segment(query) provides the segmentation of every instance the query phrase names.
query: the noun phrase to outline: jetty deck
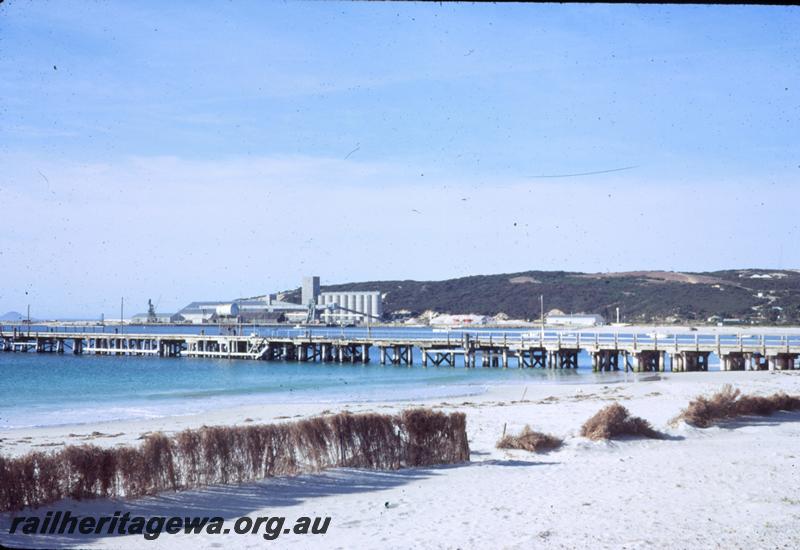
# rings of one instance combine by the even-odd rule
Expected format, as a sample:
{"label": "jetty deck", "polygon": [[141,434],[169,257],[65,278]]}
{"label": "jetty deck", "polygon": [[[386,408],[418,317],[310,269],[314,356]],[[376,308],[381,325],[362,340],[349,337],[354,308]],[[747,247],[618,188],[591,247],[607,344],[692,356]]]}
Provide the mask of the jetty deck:
{"label": "jetty deck", "polygon": [[578,367],[578,355],[583,352],[589,353],[594,371],[675,372],[708,370],[710,354],[716,354],[720,359],[721,370],[790,370],[799,368],[800,335],[756,334],[752,335],[680,334],[664,337],[654,334],[587,333],[583,332],[484,334],[480,333],[430,334],[423,336],[333,336],[309,331],[299,335],[284,336],[180,334],[122,334],[106,332],[31,331],[0,331],[0,350],[7,352],[65,353],[122,356],[195,357],[330,363],[368,363],[376,349],[381,364],[436,366],[456,366],[458,356],[466,368],[476,367],[573,369]]}

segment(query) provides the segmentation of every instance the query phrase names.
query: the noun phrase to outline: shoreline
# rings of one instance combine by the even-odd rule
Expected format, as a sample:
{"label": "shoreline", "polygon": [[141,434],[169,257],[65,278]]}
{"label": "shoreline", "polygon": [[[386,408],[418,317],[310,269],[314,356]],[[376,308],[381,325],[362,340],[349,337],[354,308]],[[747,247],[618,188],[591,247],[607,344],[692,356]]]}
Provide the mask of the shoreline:
{"label": "shoreline", "polygon": [[[492,388],[507,388],[537,386],[580,386],[613,385],[631,383],[642,383],[660,380],[664,373],[629,373],[629,378],[636,378],[632,380],[622,378],[622,373],[617,373],[621,378],[603,380],[593,379],[587,376],[571,380],[567,379],[552,381],[533,381],[529,384],[510,384],[506,382],[494,384],[483,381],[473,384],[449,384],[450,388],[463,388],[463,390],[412,399],[404,397],[390,398],[373,397],[350,400],[338,397],[334,399],[326,400],[300,399],[258,404],[212,406],[196,412],[165,414],[158,414],[125,418],[112,418],[104,420],[4,427],[0,428],[0,444],[4,437],[23,431],[46,430],[73,427],[77,429],[88,426],[112,425],[116,423],[130,423],[199,417],[205,415],[233,414],[237,411],[259,410],[263,407],[324,406],[331,408],[353,405],[361,405],[366,407],[373,404],[383,405],[422,402],[434,403],[440,399],[458,400],[459,398],[478,397],[490,392]],[[266,397],[272,394],[261,394]]]}
{"label": "shoreline", "polygon": [[[473,384],[453,384],[445,391],[438,391],[439,387],[429,388],[428,395],[419,397],[415,399],[403,396],[387,398],[381,398],[376,396],[348,399],[343,396],[334,396],[328,395],[328,399],[314,399],[310,396],[293,399],[279,399],[272,402],[254,403],[260,398],[266,401],[277,394],[246,394],[251,403],[238,405],[229,404],[232,398],[226,399],[224,403],[215,403],[206,401],[176,400],[172,405],[177,408],[190,409],[198,409],[190,412],[168,412],[89,421],[83,422],[70,422],[0,427],[0,442],[4,436],[25,431],[74,427],[79,428],[94,425],[112,425],[116,423],[159,421],[209,415],[216,416],[227,411],[246,410],[256,410],[262,407],[285,408],[312,406],[324,406],[330,408],[338,408],[345,404],[364,405],[390,403],[400,403],[423,400],[432,401],[439,399],[454,399],[478,396],[486,392],[489,385],[480,382]],[[135,408],[150,401],[125,403],[124,407]],[[92,413],[92,409],[81,412]],[[63,408],[68,411],[69,406]]]}
{"label": "shoreline", "polygon": [[[331,516],[331,526],[323,541],[326,547],[402,548],[415,547],[452,548],[623,547],[772,547],[800,541],[800,478],[796,471],[800,433],[800,414],[780,412],[770,417],[744,418],[706,429],[668,424],[695,396],[712,394],[728,383],[748,394],[800,393],[800,371],[667,373],[654,380],[602,384],[496,385],[476,397],[332,405],[322,404],[265,405],[218,410],[208,414],[122,422],[43,428],[12,434],[15,455],[28,450],[49,450],[62,443],[102,445],[138,444],[141,433],[162,431],[168,434],[205,425],[238,425],[281,422],[341,411],[391,413],[415,406],[466,413],[471,462],[437,468],[414,468],[389,472],[340,469],[238,485],[216,486],[125,501],[64,501],[40,509],[95,515],[121,509],[148,515],[221,515],[230,521],[241,516]],[[667,435],[666,439],[628,439],[596,442],[579,436],[581,424],[604,406],[617,401]],[[193,550],[226,546],[262,548],[261,536],[163,535],[147,546]],[[564,447],[546,454],[494,448],[503,431],[516,434],[525,426],[564,438]],[[75,535],[58,538],[58,547],[137,548],[143,544],[141,535],[97,537]],[[11,538],[6,531],[13,514],[0,514],[0,543],[52,547],[55,539],[44,537]],[[306,547],[311,541],[303,537],[282,536],[281,547]],[[4,450],[9,448],[9,432],[0,432]]]}
{"label": "shoreline", "polygon": [[[745,390],[779,391],[775,381],[792,380],[798,387],[784,391],[800,393],[800,371],[745,371],[733,372],[709,371],[684,373],[630,373],[629,377],[605,380],[589,379],[522,384],[476,384],[482,391],[409,399],[405,398],[391,399],[379,398],[350,402],[344,401],[299,401],[252,404],[214,408],[194,413],[123,419],[114,419],[29,427],[0,428],[0,454],[16,456],[32,450],[45,450],[64,445],[90,443],[100,445],[135,444],[143,433],[163,432],[169,435],[188,428],[196,428],[206,425],[243,425],[249,423],[269,423],[306,418],[320,414],[342,412],[394,412],[413,407],[427,407],[469,411],[469,407],[484,407],[499,403],[535,405],[538,400],[554,397],[561,399],[574,395],[592,395],[599,387],[614,392],[623,389],[642,389],[651,385],[681,388],[682,393],[693,396],[707,393],[726,384],[742,384],[750,389]],[[681,409],[688,401],[682,404],[676,403]],[[677,407],[673,416],[680,412]]]}

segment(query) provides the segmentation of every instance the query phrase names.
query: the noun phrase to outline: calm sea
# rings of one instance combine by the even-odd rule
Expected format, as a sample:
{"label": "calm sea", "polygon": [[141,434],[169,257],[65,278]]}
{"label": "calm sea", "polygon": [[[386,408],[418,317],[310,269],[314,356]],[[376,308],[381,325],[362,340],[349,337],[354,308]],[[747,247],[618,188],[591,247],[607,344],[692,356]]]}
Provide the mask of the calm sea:
{"label": "calm sea", "polygon": [[[180,358],[82,356],[32,353],[0,353],[0,429],[167,416],[202,412],[226,407],[272,403],[349,403],[382,400],[410,400],[428,398],[450,398],[481,394],[492,384],[517,384],[521,389],[530,384],[556,384],[584,382],[610,382],[638,379],[633,373],[592,373],[588,353],[580,354],[578,370],[510,369],[464,369],[462,362],[456,367],[420,367],[418,355],[414,367],[379,365],[377,350],[373,350],[370,364],[361,365]],[[402,331],[406,335],[431,336],[431,329],[369,329],[372,335]],[[314,334],[363,335],[368,329],[314,329]],[[298,333],[304,330],[242,327],[241,331],[268,334]],[[198,332],[198,327],[163,327],[161,332]],[[125,332],[154,332],[154,327],[125,327]],[[218,329],[212,326],[202,328],[208,335]],[[113,332],[113,328],[98,326],[97,331]]]}

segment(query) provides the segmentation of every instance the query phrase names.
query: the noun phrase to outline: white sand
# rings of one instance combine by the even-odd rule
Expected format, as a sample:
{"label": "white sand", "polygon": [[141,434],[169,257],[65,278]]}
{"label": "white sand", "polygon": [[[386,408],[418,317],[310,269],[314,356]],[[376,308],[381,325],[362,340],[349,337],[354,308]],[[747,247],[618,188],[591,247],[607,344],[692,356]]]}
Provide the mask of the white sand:
{"label": "white sand", "polygon": [[[800,395],[800,372],[712,372],[667,374],[654,381],[636,381],[604,385],[529,385],[522,403],[523,386],[495,386],[484,396],[424,402],[357,405],[348,410],[388,412],[419,404],[466,412],[472,457],[471,465],[384,472],[341,470],[232,487],[219,487],[160,496],[126,503],[104,501],[66,502],[46,508],[101,515],[124,509],[143,515],[287,516],[287,525],[299,516],[332,516],[327,535],[283,535],[272,543],[257,535],[162,535],[157,541],[144,541],[141,536],[98,538],[71,536],[40,538],[7,535],[11,515],[0,515],[0,543],[54,547],[143,548],[313,547],[328,548],[622,548],[657,547],[792,548],[800,546],[800,413],[783,413],[702,430],[682,425],[673,428],[667,424],[694,395],[716,391],[727,381],[746,392],[765,394],[780,390]],[[160,430],[170,432],[205,424],[242,423],[248,417],[259,423],[320,413],[331,405],[264,405],[186,417],[0,432],[4,454],[16,454],[54,443],[90,442],[105,445],[135,442],[142,432]],[[668,434],[668,440],[634,440],[598,444],[577,436],[582,422],[615,398]],[[496,450],[494,446],[506,422],[511,433],[526,425],[567,438],[564,448],[548,454]],[[94,431],[116,436],[87,438]]]}

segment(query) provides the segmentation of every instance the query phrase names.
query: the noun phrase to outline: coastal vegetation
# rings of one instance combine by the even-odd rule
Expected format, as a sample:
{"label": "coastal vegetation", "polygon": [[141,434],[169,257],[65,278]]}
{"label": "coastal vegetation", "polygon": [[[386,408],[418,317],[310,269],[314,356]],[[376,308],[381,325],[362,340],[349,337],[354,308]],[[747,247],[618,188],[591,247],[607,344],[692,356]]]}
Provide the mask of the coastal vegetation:
{"label": "coastal vegetation", "polygon": [[125,446],[106,448],[93,445],[67,446],[56,452],[33,452],[14,458],[0,456],[0,511],[16,510],[48,504],[65,498],[82,499],[107,497],[130,498],[215,484],[241,483],[276,476],[313,472],[336,467],[349,467],[385,470],[470,461],[465,419],[464,413],[447,414],[426,409],[411,409],[394,416],[370,413],[358,414],[343,413],[280,424],[206,427],[183,431],[171,437],[158,433],[149,435],[140,447]]}
{"label": "coastal vegetation", "polygon": [[645,419],[631,415],[628,409],[618,403],[614,403],[602,409],[583,424],[580,434],[592,440],[601,440],[614,439],[625,436],[653,438],[657,439],[663,437],[661,433],[652,428],[651,424]]}
{"label": "coastal vegetation", "polygon": [[529,425],[525,425],[521,432],[516,435],[507,434],[503,435],[496,445],[497,449],[516,449],[525,450],[533,452],[545,452],[559,448],[563,444],[563,440],[555,436],[532,430]]}
{"label": "coastal vegetation", "polygon": [[778,392],[768,396],[760,396],[743,394],[727,383],[720,391],[709,397],[699,396],[692,400],[686,408],[672,421],[673,425],[681,420],[694,427],[706,428],[725,420],[729,420],[744,416],[769,416],[778,411],[800,411],[800,396],[792,396],[782,392]]}

